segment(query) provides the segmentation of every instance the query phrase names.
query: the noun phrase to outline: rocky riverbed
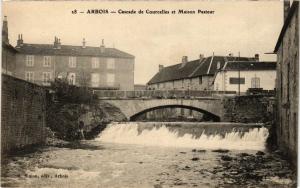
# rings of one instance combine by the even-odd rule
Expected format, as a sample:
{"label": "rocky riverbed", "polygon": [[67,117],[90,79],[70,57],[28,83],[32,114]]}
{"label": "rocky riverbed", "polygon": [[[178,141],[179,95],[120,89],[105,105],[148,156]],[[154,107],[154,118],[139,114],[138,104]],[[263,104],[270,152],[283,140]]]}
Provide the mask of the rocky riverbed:
{"label": "rocky riverbed", "polygon": [[[131,145],[107,144],[95,141],[82,141],[66,143],[55,147],[51,146],[40,148],[32,153],[22,153],[11,157],[2,163],[2,186],[25,187],[64,187],[68,186],[77,187],[110,187],[115,188],[120,187],[159,188],[180,187],[184,188],[189,187],[295,187],[295,175],[285,159],[281,158],[279,154],[257,151],[251,151],[245,150],[241,151],[229,150],[205,150],[200,148],[194,149],[181,148],[147,147]],[[54,178],[59,174],[63,174],[65,178]],[[45,178],[46,174],[53,178]]]}
{"label": "rocky riverbed", "polygon": [[282,156],[277,152],[271,154],[269,153],[267,154],[259,150],[256,154],[242,153],[238,153],[237,155],[223,154],[219,155],[220,159],[219,158],[220,165],[215,167],[211,173],[220,174],[223,180],[221,185],[228,186],[232,185],[236,185],[244,187],[250,185],[256,184],[260,186],[267,186],[274,185],[274,187],[283,183],[290,187],[296,187],[296,181],[295,183],[296,174],[292,170],[292,168]]}

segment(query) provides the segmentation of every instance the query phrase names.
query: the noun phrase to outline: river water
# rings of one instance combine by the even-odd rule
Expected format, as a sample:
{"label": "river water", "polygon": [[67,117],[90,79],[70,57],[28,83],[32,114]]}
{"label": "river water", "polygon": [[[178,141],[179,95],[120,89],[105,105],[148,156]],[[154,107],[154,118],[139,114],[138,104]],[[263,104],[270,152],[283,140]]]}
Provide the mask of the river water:
{"label": "river water", "polygon": [[[294,185],[290,168],[284,160],[274,154],[268,153],[265,149],[265,142],[268,135],[268,129],[264,127],[252,127],[241,130],[239,126],[229,126],[212,125],[210,129],[206,128],[209,124],[187,126],[169,125],[152,125],[148,123],[111,123],[95,140],[89,140],[58,147],[49,146],[40,148],[33,152],[14,155],[2,163],[2,174],[1,183],[2,187],[119,187],[147,188],[178,187],[231,187],[235,185],[239,187],[277,187],[290,187]],[[250,165],[255,167],[249,170]],[[259,155],[257,151],[263,151]]]}

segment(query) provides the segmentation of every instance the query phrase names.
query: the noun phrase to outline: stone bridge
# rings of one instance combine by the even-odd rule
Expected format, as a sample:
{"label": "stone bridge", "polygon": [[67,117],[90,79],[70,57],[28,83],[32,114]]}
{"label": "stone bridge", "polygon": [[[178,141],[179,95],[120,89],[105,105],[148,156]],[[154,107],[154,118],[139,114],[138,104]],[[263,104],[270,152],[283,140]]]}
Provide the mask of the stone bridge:
{"label": "stone bridge", "polygon": [[169,90],[165,91],[154,90],[140,91],[105,91],[93,91],[99,97],[97,98],[112,105],[120,109],[121,112],[126,116],[128,120],[134,120],[140,115],[145,113],[157,109],[174,107],[172,108],[182,108],[194,110],[210,116],[214,121],[222,121],[224,116],[224,109],[222,100],[222,96],[227,95],[234,94],[229,92],[228,92],[198,91]]}
{"label": "stone bridge", "polygon": [[213,120],[218,121],[222,120],[223,114],[223,108],[222,104],[221,99],[209,98],[205,98],[201,99],[118,99],[110,99],[102,100],[120,109],[121,112],[126,116],[128,120],[134,120],[140,115],[145,113],[156,109],[167,108],[173,107],[189,109],[201,112],[210,116]]}

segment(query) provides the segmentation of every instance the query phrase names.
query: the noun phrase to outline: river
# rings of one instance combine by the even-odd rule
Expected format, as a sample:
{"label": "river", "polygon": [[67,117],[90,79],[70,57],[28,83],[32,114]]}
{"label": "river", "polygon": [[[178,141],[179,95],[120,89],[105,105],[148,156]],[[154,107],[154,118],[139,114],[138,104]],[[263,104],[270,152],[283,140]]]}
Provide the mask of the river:
{"label": "river", "polygon": [[[129,187],[137,188],[190,187],[230,187],[234,185],[241,187],[272,187],[276,186],[285,187],[294,186],[293,175],[287,162],[278,155],[269,153],[265,148],[265,142],[268,135],[268,129],[260,126],[251,126],[246,128],[234,125],[227,126],[203,124],[188,126],[169,125],[145,123],[111,123],[95,140],[88,140],[57,147],[49,146],[39,148],[31,153],[19,153],[2,162],[2,187],[106,187],[110,188]],[[208,130],[207,126],[213,127]]]}

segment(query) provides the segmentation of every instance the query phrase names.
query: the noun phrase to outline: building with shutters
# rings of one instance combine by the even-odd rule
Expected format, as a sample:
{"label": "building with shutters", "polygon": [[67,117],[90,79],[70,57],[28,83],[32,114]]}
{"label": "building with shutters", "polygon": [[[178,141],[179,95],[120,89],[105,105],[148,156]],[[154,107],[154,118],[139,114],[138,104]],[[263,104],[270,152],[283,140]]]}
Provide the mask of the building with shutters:
{"label": "building with shutters", "polygon": [[55,37],[53,44],[36,44],[24,43],[22,33],[18,38],[16,49],[18,53],[16,55],[16,77],[41,85],[49,86],[51,81],[55,78],[66,78],[70,84],[80,86],[87,86],[96,89],[132,90],[134,89],[134,63],[135,57],[132,55],[114,48],[109,48],[105,47],[103,39],[101,45],[98,47],[87,46],[84,38],[81,46],[68,45],[62,45],[59,38]]}
{"label": "building with shutters", "polygon": [[[207,90],[230,91],[238,91],[238,85],[239,79],[238,74],[239,70],[237,65],[240,65],[240,86],[241,92],[245,92],[249,88],[256,87],[273,90],[275,86],[276,72],[276,62],[259,62],[259,55],[257,54],[253,57],[237,57],[230,54],[227,56],[219,56],[213,55],[205,58],[204,55],[200,55],[200,58],[196,60],[190,61],[184,56],[181,63],[173,65],[167,67],[159,66],[159,71],[147,84],[147,88],[151,90]],[[267,75],[266,77],[262,75]]]}

